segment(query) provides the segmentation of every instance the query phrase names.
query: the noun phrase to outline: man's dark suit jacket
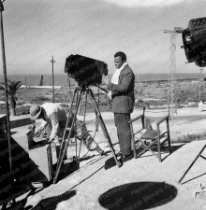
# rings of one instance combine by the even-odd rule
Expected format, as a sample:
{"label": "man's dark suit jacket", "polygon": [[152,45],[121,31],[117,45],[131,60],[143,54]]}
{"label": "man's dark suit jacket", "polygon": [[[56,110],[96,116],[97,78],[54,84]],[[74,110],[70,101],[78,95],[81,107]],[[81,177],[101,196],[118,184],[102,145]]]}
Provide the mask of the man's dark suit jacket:
{"label": "man's dark suit jacket", "polygon": [[116,85],[112,83],[109,84],[108,89],[112,91],[112,111],[115,113],[123,113],[128,114],[132,112],[133,112],[134,104],[134,93],[135,77],[134,73],[128,65],[126,65],[121,71],[119,78],[119,82],[118,85]]}

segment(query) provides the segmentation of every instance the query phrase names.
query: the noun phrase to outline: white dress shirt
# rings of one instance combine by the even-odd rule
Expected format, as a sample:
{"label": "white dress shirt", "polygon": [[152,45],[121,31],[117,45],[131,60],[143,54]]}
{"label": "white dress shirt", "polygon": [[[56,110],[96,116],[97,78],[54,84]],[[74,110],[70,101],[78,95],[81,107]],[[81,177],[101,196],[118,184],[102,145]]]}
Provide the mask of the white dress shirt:
{"label": "white dress shirt", "polygon": [[43,120],[42,118],[40,127],[43,128],[45,128],[48,123],[51,123],[52,128],[50,138],[49,138],[50,140],[55,138],[57,135],[59,127],[59,122],[64,121],[66,122],[66,112],[63,107],[56,103],[46,103],[41,106],[42,107],[43,107],[46,113],[47,121]]}
{"label": "white dress shirt", "polygon": [[123,64],[120,68],[116,69],[112,77],[111,82],[112,83],[118,85],[119,79],[120,74],[122,70],[127,64],[127,62],[123,63]]}

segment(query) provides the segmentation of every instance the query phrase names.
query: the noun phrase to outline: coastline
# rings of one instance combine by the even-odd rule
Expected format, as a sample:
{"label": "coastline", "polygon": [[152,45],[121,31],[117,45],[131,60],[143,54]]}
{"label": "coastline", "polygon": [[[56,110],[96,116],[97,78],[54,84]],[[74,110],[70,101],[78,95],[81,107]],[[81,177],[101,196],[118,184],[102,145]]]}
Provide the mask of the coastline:
{"label": "coastline", "polygon": [[[136,74],[135,72],[136,83],[141,82],[150,82],[148,83],[157,82],[169,82],[171,77],[169,73],[154,73]],[[42,74],[29,74],[31,75],[23,74],[20,74],[16,75],[8,75],[8,79],[11,80],[18,80],[22,82],[22,84],[30,86],[38,86],[41,79]],[[206,75],[202,73],[200,78],[200,73],[178,73],[174,75],[174,76],[177,81],[196,81],[204,78]],[[76,82],[66,74],[56,74],[54,75],[55,79],[54,84],[56,85],[67,86],[69,81],[72,86]],[[45,74],[44,77],[44,85],[52,85],[52,76],[49,74]],[[3,75],[0,75],[0,82],[3,82]],[[111,77],[112,73],[107,76]]]}

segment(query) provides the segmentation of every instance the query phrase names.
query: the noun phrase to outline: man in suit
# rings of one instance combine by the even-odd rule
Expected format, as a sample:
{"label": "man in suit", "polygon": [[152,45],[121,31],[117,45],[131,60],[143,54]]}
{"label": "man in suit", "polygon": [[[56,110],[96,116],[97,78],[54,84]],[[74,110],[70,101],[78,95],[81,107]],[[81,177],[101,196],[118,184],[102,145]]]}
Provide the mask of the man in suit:
{"label": "man in suit", "polygon": [[128,122],[130,119],[130,115],[133,111],[134,105],[134,92],[135,80],[135,76],[133,72],[127,63],[127,58],[125,53],[120,51],[120,52],[115,53],[114,58],[114,64],[116,68],[116,69],[113,75],[110,83],[107,81],[102,81],[106,84],[109,91],[108,93],[108,97],[112,100],[112,110],[114,114],[114,118],[115,124],[116,127],[120,145],[120,153],[122,157],[122,158],[126,160],[129,155],[130,157],[131,151],[131,136],[130,127]]}

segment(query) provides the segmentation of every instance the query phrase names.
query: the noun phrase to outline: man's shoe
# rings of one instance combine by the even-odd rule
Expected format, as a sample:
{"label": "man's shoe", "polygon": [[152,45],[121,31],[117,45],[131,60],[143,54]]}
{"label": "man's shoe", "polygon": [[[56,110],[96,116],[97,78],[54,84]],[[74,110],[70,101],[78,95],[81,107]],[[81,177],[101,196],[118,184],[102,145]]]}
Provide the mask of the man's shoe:
{"label": "man's shoe", "polygon": [[96,150],[99,154],[99,155],[103,156],[105,152],[101,149],[99,148],[96,149]]}
{"label": "man's shoe", "polygon": [[125,162],[133,158],[133,153],[131,153],[127,155],[122,155],[122,161]]}
{"label": "man's shoe", "polygon": [[100,156],[102,156],[106,154],[104,151],[100,151],[102,152],[99,152]]}
{"label": "man's shoe", "polygon": [[120,152],[115,155],[118,157],[122,157],[124,155]]}

